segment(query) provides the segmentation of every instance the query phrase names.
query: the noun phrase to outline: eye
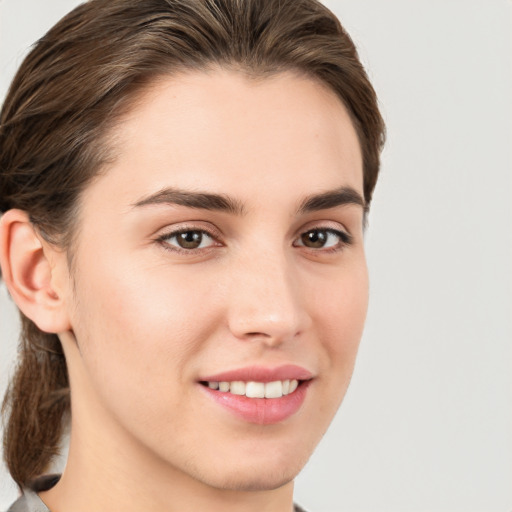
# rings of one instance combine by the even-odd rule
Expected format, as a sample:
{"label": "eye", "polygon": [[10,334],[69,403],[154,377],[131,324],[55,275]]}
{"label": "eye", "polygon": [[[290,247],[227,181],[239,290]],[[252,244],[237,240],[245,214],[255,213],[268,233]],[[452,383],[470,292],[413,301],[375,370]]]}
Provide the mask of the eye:
{"label": "eye", "polygon": [[340,249],[344,246],[351,243],[351,236],[342,231],[324,228],[318,228],[303,232],[294,245],[297,246],[303,246],[312,249],[329,249],[333,250]]}
{"label": "eye", "polygon": [[190,250],[207,248],[215,244],[213,237],[210,234],[203,230],[192,230],[188,229],[173,232],[162,235],[158,240],[159,241],[167,246],[171,246],[170,248],[178,250]]}

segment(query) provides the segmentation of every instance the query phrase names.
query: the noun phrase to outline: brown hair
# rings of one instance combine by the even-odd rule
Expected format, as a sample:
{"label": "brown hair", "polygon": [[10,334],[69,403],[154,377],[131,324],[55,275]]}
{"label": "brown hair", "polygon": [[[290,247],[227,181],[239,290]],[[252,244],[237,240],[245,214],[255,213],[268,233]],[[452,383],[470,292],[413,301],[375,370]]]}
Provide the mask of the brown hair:
{"label": "brown hair", "polygon": [[[109,157],[106,134],[144,85],[156,77],[188,69],[205,69],[212,65],[233,68],[256,78],[286,70],[297,70],[317,79],[335,91],[348,109],[358,133],[363,155],[365,200],[369,206],[379,170],[379,157],[384,139],[384,125],[379,112],[375,93],[359,60],[353,43],[334,15],[316,0],[92,0],[81,5],[65,17],[38,42],[19,69],[4,103],[0,119],[0,213],[12,208],[24,209],[42,236],[72,253],[72,238],[80,194]],[[46,469],[58,448],[64,413],[69,410],[69,392],[65,360],[57,335],[42,332],[21,313],[22,328],[19,364],[4,401],[3,411],[8,418],[4,438],[4,456],[14,480],[22,487]]]}

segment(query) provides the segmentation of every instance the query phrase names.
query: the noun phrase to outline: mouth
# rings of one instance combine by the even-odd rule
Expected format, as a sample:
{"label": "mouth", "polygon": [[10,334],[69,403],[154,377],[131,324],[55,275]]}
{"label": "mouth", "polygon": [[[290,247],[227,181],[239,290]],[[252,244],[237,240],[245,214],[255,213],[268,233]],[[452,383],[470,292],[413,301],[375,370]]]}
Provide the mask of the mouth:
{"label": "mouth", "polygon": [[286,366],[275,369],[265,369],[256,367],[224,373],[202,379],[198,382],[207,396],[224,409],[246,422],[264,425],[279,423],[296,414],[300,409],[306,397],[307,391],[314,378],[307,370],[294,366]]}
{"label": "mouth", "polygon": [[282,381],[278,380],[270,382],[263,382],[251,381],[247,382],[241,381],[202,381],[199,383],[212,390],[217,390],[221,392],[241,396],[245,396],[251,398],[261,398],[273,399],[280,398],[295,392],[299,385],[305,381],[294,379],[287,379]]}

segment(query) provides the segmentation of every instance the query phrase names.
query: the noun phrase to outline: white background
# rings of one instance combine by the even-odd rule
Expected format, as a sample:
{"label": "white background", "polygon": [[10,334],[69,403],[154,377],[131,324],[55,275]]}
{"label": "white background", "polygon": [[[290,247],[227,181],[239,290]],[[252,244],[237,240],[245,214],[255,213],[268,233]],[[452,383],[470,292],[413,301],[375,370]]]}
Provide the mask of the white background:
{"label": "white background", "polygon": [[[296,500],[313,512],[442,512],[512,512],[512,104],[512,1],[506,0],[335,0],[325,2],[335,11],[354,38],[379,95],[388,127],[388,142],[366,236],[371,278],[371,302],[368,320],[352,385],[336,420],[303,473],[297,478]],[[71,0],[0,0],[0,97],[4,97],[10,79],[30,44],[78,2]],[[15,356],[17,332],[16,314],[4,288],[0,288],[0,387],[4,387]],[[17,492],[4,469],[0,474],[0,509],[6,508]]]}

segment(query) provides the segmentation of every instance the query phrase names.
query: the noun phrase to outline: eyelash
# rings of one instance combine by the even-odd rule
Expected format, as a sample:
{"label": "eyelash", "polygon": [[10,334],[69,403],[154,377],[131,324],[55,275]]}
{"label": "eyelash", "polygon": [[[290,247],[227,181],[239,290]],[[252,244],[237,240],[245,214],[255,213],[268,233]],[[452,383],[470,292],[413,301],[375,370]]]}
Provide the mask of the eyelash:
{"label": "eyelash", "polygon": [[[156,240],[164,249],[174,253],[190,255],[202,251],[207,251],[216,246],[218,247],[220,243],[215,244],[219,236],[203,228],[197,228],[189,227],[162,234]],[[297,240],[301,240],[303,236],[314,232],[337,236],[340,240],[336,245],[326,248],[310,248],[303,244],[296,245],[296,242],[292,243],[294,247],[303,247],[313,252],[332,253],[337,253],[353,243],[353,237],[347,232],[326,227],[316,227],[307,230],[300,234]],[[213,241],[213,244],[205,248],[194,248],[186,249],[169,243],[169,240],[173,239],[185,233],[199,233],[203,236],[205,235]]]}

